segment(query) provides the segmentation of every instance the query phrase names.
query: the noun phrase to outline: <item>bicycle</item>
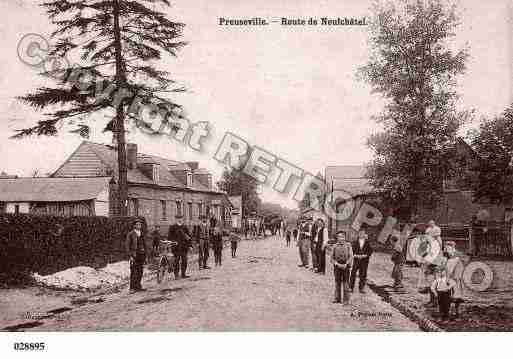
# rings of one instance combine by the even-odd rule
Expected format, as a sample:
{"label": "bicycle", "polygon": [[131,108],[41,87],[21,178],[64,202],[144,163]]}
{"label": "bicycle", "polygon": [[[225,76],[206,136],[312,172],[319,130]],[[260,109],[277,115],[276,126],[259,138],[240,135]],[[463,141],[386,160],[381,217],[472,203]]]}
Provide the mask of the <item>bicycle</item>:
{"label": "bicycle", "polygon": [[165,277],[167,272],[168,274],[173,273],[176,265],[176,259],[172,251],[173,247],[177,245],[177,242],[164,240],[161,240],[160,243],[160,257],[158,261],[157,272],[157,283],[161,283]]}

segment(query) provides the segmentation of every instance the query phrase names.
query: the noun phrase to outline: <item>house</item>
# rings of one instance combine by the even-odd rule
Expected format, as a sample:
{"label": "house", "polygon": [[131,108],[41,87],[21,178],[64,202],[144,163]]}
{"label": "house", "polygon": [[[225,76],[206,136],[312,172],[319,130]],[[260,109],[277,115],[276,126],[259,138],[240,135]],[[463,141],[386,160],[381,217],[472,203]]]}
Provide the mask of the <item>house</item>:
{"label": "house", "polygon": [[109,210],[108,206],[109,196],[110,177],[95,177],[91,178],[0,178],[0,213],[29,213],[43,215],[66,216],[88,216],[92,215],[107,216]]}
{"label": "house", "polygon": [[231,212],[231,227],[234,228],[241,229],[242,227],[242,196],[231,196],[230,195],[229,200],[233,206],[233,208]]}
{"label": "house", "polygon": [[[330,198],[330,202],[338,199],[333,210],[345,219],[337,220],[328,217],[328,228],[331,235],[340,230],[346,230],[351,238],[355,235],[354,231],[351,226],[358,212],[358,210],[364,202],[372,200],[374,202],[378,199],[376,190],[370,185],[370,181],[365,176],[366,169],[364,166],[350,165],[343,165],[339,166],[326,166],[324,177],[328,191],[327,195],[335,198]],[[345,206],[349,203],[343,199],[350,199],[353,201],[354,206],[351,205]],[[351,212],[347,212],[347,208],[354,208]],[[346,207],[346,212],[343,211]]]}
{"label": "house", "polygon": [[[212,176],[206,169],[200,168],[198,162],[180,162],[148,154],[140,153],[136,144],[128,143],[126,147],[128,167],[127,173],[128,185],[128,215],[133,216],[144,216],[149,226],[160,225],[163,231],[176,221],[175,216],[182,215],[186,224],[191,225],[199,223],[199,215],[215,216],[222,225],[229,219],[232,206],[226,194],[213,188]],[[33,203],[35,199],[39,199],[39,188],[44,188],[45,181],[53,181],[54,187],[61,183],[68,185],[75,191],[86,192],[87,196],[75,197],[71,191],[63,190],[57,201],[49,201],[63,204],[80,201],[94,201],[95,205],[100,206],[100,200],[96,198],[84,198],[92,196],[94,191],[84,190],[91,183],[96,183],[100,180],[108,184],[107,192],[101,192],[102,210],[96,207],[88,214],[115,216],[119,215],[115,202],[118,191],[117,177],[118,179],[117,150],[115,146],[83,141],[62,165],[48,178],[34,178],[37,188],[21,198],[27,203]],[[28,190],[24,180],[14,179],[9,188],[11,193],[22,193]],[[6,196],[10,204],[18,198]],[[65,215],[75,215],[76,212],[66,211]],[[39,211],[34,213],[56,213]]]}
{"label": "house", "polygon": [[[444,230],[445,236],[458,241],[467,241],[466,245],[460,242],[462,248],[471,249],[470,238],[470,228],[476,219],[488,222],[504,222],[513,217],[513,207],[506,205],[491,204],[485,201],[475,201],[468,179],[471,175],[479,156],[461,137],[457,142],[452,156],[455,166],[460,169],[460,175],[449,179],[443,179],[443,195],[438,204],[433,208],[423,206],[417,209],[416,223],[426,223],[432,219]],[[344,206],[349,202],[341,199],[336,205],[337,213],[342,214],[343,220],[329,220],[329,228],[331,233],[341,230],[347,230],[352,238],[355,234],[351,226],[355,219],[361,206],[364,202],[371,205],[380,210],[384,218],[391,216],[396,216],[396,209],[385,203],[378,190],[373,187],[365,176],[365,166],[328,166],[325,170],[325,176],[328,189],[328,196],[332,196],[339,191],[344,191],[353,202],[354,206],[351,213],[343,213],[344,208],[352,206]],[[369,228],[370,231],[379,231],[384,221],[375,228]],[[452,237],[452,233],[458,233],[456,237]]]}

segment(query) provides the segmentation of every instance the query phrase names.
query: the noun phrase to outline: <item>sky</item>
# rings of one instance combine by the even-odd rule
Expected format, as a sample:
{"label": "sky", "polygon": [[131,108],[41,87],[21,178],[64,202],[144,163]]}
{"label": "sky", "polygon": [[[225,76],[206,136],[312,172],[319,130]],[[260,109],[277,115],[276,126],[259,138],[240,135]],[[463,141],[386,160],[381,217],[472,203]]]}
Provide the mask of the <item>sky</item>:
{"label": "sky", "polygon": [[[285,27],[275,24],[264,27],[219,26],[219,18],[263,18],[356,17],[369,16],[370,1],[354,0],[272,0],[260,1],[222,0],[174,0],[168,17],[186,24],[183,39],[189,43],[176,58],[165,58],[160,64],[188,89],[187,93],[176,95],[172,100],[184,105],[191,122],[208,121],[212,126],[212,139],[206,151],[198,153],[169,138],[150,138],[132,130],[128,135],[129,141],[138,143],[140,151],[179,160],[198,161],[218,177],[224,168],[212,158],[225,132],[229,131],[311,173],[323,172],[327,165],[356,165],[368,162],[373,154],[365,145],[367,137],[379,129],[370,117],[380,112],[383,104],[378,94],[371,94],[370,87],[356,79],[356,70],[368,60],[367,27]],[[35,169],[42,173],[54,171],[83,140],[76,135],[63,132],[57,137],[8,140],[15,129],[29,126],[41,118],[40,114],[16,101],[13,97],[25,94],[43,83],[37,72],[18,60],[16,49],[19,41],[26,33],[37,33],[47,37],[53,28],[35,0],[1,0],[0,5],[0,42],[2,53],[0,60],[0,171],[28,177]],[[470,45],[470,56],[465,75],[460,78],[458,90],[462,98],[458,106],[462,109],[476,109],[476,121],[467,127],[476,126],[481,118],[497,116],[513,101],[512,22],[513,12],[507,0],[467,0],[460,3],[461,19],[454,46]],[[276,193],[271,186],[261,186],[262,199],[295,208],[296,204],[290,197]],[[90,140],[95,142],[110,143],[111,137],[95,130]]]}

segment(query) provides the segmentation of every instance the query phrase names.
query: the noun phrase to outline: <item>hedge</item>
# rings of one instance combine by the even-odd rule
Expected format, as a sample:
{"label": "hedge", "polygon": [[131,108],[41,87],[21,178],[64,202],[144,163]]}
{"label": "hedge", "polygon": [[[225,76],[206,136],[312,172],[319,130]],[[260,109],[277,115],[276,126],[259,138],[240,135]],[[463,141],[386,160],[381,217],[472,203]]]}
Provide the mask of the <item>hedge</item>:
{"label": "hedge", "polygon": [[[22,273],[30,273],[35,272],[45,275],[76,266],[88,266],[99,268],[116,261],[122,260],[126,258],[124,247],[126,235],[131,229],[136,218],[132,217],[64,217],[38,216],[22,214],[0,214],[0,282],[11,281]],[[147,228],[142,217],[143,223],[143,231]]]}

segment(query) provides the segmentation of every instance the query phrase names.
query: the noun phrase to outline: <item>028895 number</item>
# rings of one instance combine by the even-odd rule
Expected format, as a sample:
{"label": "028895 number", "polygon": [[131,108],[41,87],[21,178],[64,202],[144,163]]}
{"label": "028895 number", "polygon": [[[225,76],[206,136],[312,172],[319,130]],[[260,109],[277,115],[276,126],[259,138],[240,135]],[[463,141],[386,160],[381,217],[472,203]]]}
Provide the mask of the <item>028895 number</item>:
{"label": "028895 number", "polygon": [[14,345],[14,350],[21,351],[41,351],[45,350],[46,347],[44,342],[36,343],[19,342],[15,342]]}

